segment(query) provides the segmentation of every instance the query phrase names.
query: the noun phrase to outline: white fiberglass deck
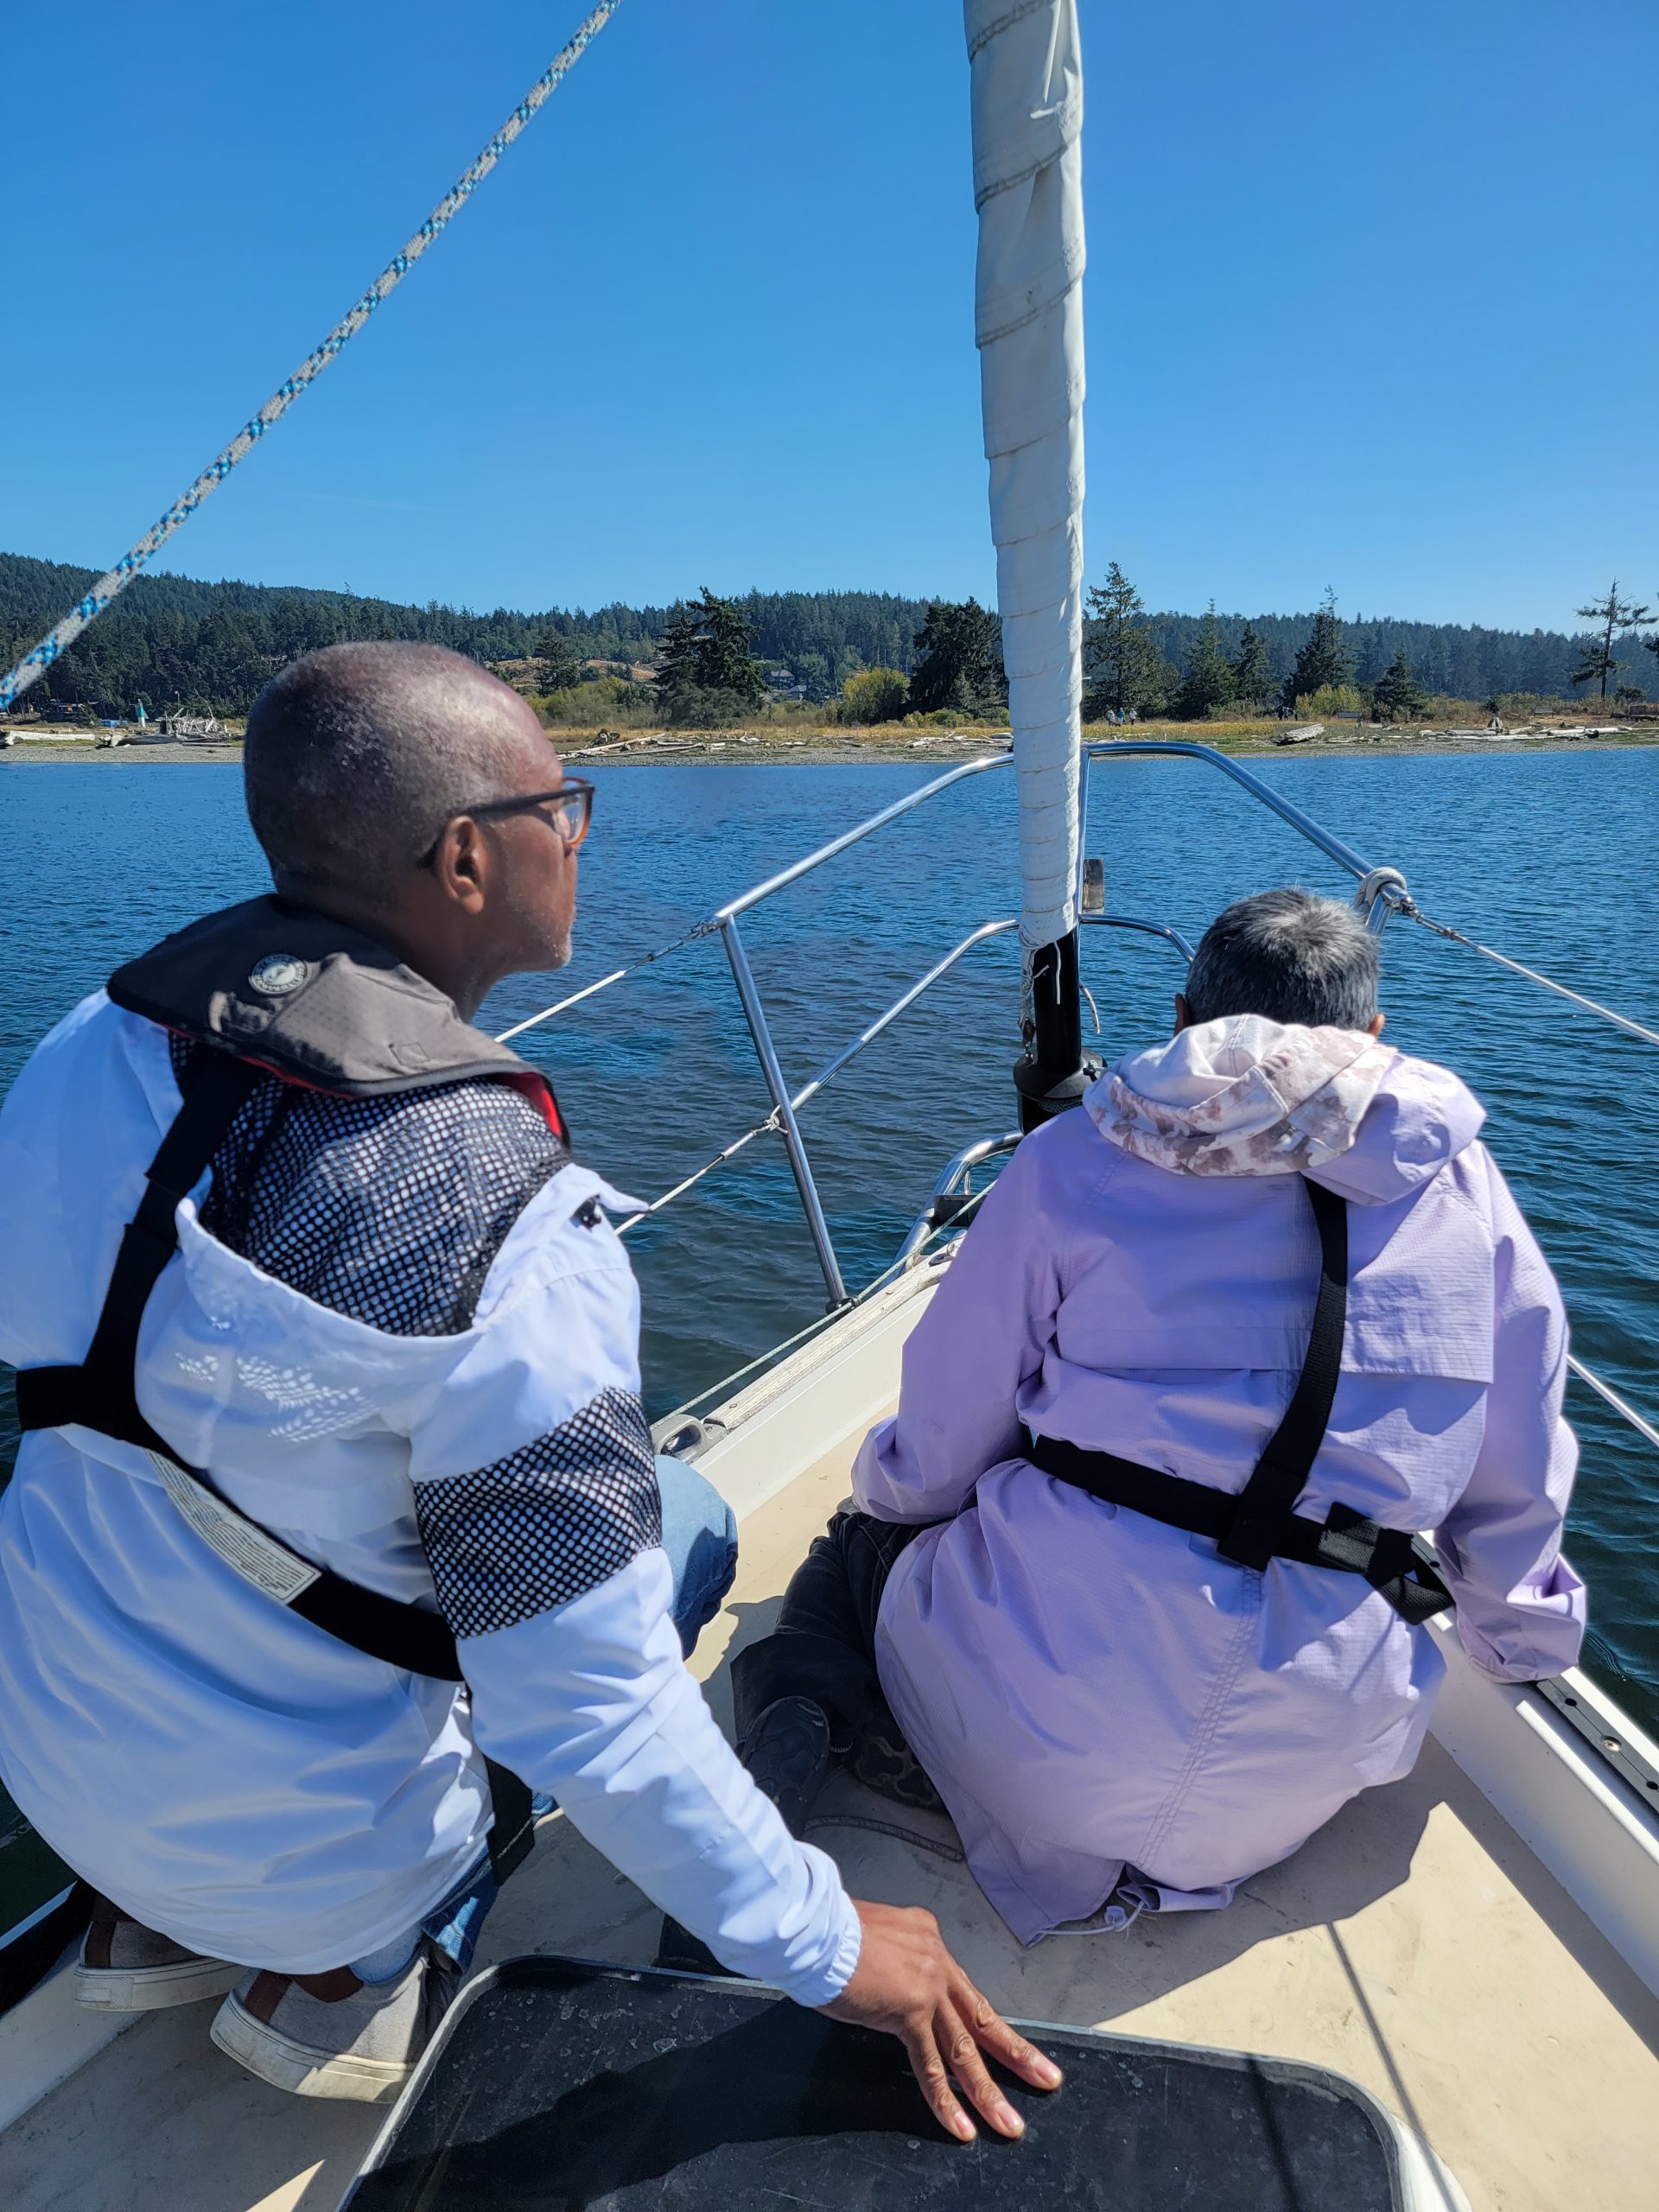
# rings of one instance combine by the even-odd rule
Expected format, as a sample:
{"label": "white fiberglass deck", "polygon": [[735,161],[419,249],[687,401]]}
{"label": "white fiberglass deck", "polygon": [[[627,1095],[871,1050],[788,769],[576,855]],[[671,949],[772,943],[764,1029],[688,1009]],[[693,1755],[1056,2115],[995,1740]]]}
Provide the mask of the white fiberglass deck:
{"label": "white fiberglass deck", "polygon": [[[957,1862],[948,1824],[904,1813],[835,1782],[819,1806],[812,1836],[840,1859],[856,1894],[931,1906],[971,1974],[1007,2013],[1306,2060],[1351,2075],[1435,2146],[1478,2212],[1630,2212],[1653,2204],[1659,2164],[1659,2000],[1436,1738],[1409,1780],[1353,1803],[1295,1858],[1249,1884],[1227,1912],[1141,1920],[1123,1935],[1057,1939],[1022,1953]],[[207,2043],[210,2005],[143,2018],[0,2137],[0,2202],[29,2212],[332,2212],[384,2113],[289,2098],[247,2077]],[[744,1517],[742,1567],[729,1605],[697,1654],[717,1711],[729,1721],[725,1665],[733,1648],[767,1630],[789,1571],[846,1491],[852,1447],[896,1382],[898,1351],[923,1301],[906,1282],[790,1363],[730,1409],[746,1415],[705,1457]],[[655,1949],[658,1914],[556,1815],[492,1919],[479,1961],[537,1949],[644,1964]],[[1466,1721],[1452,1705],[1444,1732],[1471,1766]]]}

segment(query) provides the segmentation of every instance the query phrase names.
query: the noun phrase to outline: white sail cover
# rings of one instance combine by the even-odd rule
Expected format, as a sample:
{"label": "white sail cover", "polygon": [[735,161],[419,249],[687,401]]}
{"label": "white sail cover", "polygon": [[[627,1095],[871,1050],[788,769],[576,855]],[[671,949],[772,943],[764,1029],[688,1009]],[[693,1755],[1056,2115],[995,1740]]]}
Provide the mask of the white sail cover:
{"label": "white sail cover", "polygon": [[1084,354],[1081,286],[1085,258],[1081,166],[1082,71],[1076,0],[963,0],[971,68],[974,170],[980,230],[976,289],[976,340],[981,352],[983,417],[1016,772],[1023,893],[1020,931],[1028,949],[1066,934],[1077,921],[1082,636]]}

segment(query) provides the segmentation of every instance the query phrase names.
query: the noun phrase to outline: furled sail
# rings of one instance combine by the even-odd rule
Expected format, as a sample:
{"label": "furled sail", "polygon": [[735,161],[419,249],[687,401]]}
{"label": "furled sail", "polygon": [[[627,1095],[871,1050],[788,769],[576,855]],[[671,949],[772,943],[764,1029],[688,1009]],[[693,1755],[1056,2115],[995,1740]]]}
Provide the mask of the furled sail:
{"label": "furled sail", "polygon": [[1082,71],[1076,0],[963,0],[972,79],[974,179],[980,226],[976,289],[976,339],[981,352],[983,418],[1016,773],[1023,893],[1020,931],[1028,949],[1056,943],[1077,921],[1082,636],[1084,351],[1081,289],[1085,253],[1081,167]]}

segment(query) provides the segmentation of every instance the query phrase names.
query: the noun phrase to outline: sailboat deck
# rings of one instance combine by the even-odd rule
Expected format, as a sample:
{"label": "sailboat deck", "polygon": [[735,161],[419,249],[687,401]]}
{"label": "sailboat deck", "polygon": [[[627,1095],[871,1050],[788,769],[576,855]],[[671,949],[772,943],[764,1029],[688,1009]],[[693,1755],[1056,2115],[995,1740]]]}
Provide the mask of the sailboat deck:
{"label": "sailboat deck", "polygon": [[[1022,1952],[962,1867],[948,1823],[902,1812],[837,1781],[820,1803],[812,1838],[837,1856],[856,1894],[930,1906],[981,1987],[1010,2015],[1252,2050],[1332,2067],[1355,2078],[1436,2147],[1479,2212],[1628,2212],[1649,2202],[1659,2161],[1659,2003],[1436,1741],[1408,1780],[1353,1803],[1293,1859],[1250,1883],[1227,1912],[1141,1920],[1122,1935],[1058,1938]],[[207,2005],[143,2017],[0,2138],[0,2202],[48,2212],[332,2212],[385,2115],[368,2107],[296,2101],[250,2079],[208,2044]],[[633,1964],[650,1961],[659,1920],[645,1899],[555,1815],[491,1920],[479,1961],[540,1949]],[[852,1434],[746,1517],[740,1579],[696,1656],[716,1710],[728,1724],[728,1663],[734,1649],[768,1630],[790,1569],[847,1489]]]}

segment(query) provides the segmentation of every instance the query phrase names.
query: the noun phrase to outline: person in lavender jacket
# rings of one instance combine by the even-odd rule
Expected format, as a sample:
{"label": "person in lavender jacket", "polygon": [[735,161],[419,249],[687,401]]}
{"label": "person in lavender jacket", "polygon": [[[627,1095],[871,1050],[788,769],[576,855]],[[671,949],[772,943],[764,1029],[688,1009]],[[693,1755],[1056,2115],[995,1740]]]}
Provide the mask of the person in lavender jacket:
{"label": "person in lavender jacket", "polygon": [[1338,1503],[1391,1529],[1433,1531],[1468,1659],[1501,1681],[1550,1676],[1576,1660],[1585,1625],[1584,1588],[1559,1551],[1577,1449],[1562,1414],[1567,1332],[1557,1285],[1479,1132],[1484,1109],[1455,1074],[1382,1045],[1376,942],[1352,911],[1296,890],[1274,890],[1230,906],[1200,944],[1170,1041],[1125,1058],[1071,1111],[1027,1138],[995,1186],[905,1351],[899,1411],[867,1437],[854,1470],[858,1512],[840,1514],[792,1582],[776,1633],[737,1663],[739,1724],[766,1788],[798,1822],[834,1750],[876,1787],[949,1810],[982,1888],[1025,1943],[1067,1924],[1121,1925],[1135,1910],[1222,1907],[1248,1877],[1287,1856],[1362,1789],[1402,1777],[1415,1762],[1446,1663],[1432,1632],[1407,1624],[1360,1575],[1275,1557],[1262,1573],[1229,1562],[1216,1545],[1041,1472],[1026,1455],[1029,1431],[1236,1494],[1283,1414],[1306,1354],[1319,1265],[1304,1175],[1348,1201],[1351,1288],[1332,1419],[1296,1510],[1319,1522]]}

